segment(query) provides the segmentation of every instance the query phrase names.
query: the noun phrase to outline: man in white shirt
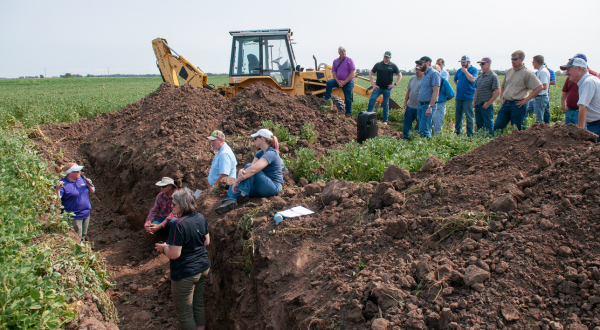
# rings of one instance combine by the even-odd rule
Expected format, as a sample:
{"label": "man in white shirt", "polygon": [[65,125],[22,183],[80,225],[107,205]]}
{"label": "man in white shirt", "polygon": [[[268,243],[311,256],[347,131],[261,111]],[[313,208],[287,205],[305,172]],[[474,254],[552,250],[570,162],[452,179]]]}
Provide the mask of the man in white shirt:
{"label": "man in white shirt", "polygon": [[533,110],[536,117],[536,122],[545,122],[549,124],[550,117],[549,112],[549,95],[548,95],[550,83],[550,73],[544,64],[544,58],[541,54],[533,57],[532,66],[537,70],[536,75],[542,83],[542,89],[537,96],[533,99]]}
{"label": "man in white shirt", "polygon": [[[580,128],[586,128],[593,133],[600,136],[600,79],[588,73],[586,61],[580,58],[571,58],[567,64],[559,68],[562,70],[566,70],[568,79],[578,84],[579,99],[577,104],[579,109],[579,120],[578,124]],[[600,138],[596,142],[600,142]]]}

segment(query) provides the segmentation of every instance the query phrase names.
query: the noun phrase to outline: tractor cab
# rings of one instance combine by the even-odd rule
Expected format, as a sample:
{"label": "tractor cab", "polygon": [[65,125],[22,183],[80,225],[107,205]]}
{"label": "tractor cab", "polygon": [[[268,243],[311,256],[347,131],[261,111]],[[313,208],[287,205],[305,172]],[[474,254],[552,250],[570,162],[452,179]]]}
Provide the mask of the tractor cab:
{"label": "tractor cab", "polygon": [[295,69],[295,59],[291,44],[290,38],[293,34],[290,29],[275,29],[271,30],[229,31],[233,38],[229,76],[230,84],[238,84],[247,80],[251,77],[255,78],[260,77],[268,78],[265,81],[268,85],[271,80],[278,84],[281,88],[291,88],[293,83],[293,76]]}

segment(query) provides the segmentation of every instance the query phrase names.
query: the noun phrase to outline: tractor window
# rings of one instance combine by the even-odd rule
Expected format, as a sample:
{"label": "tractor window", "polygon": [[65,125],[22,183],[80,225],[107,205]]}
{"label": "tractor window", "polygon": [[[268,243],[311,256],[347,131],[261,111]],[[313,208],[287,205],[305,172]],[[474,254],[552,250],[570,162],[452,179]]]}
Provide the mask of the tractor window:
{"label": "tractor window", "polygon": [[290,58],[287,44],[285,36],[270,36],[268,37],[263,37],[263,58],[264,60],[263,67],[265,71],[262,75],[270,75],[281,87],[291,87],[293,70],[293,64]]}
{"label": "tractor window", "polygon": [[237,75],[261,75],[260,58],[260,37],[236,37],[233,42],[233,59],[230,70],[232,76]]}

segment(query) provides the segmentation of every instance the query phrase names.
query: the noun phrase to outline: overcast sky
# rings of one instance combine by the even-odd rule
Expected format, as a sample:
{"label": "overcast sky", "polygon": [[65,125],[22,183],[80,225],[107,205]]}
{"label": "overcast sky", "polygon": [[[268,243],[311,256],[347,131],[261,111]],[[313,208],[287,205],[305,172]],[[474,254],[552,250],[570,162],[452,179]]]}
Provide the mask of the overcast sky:
{"label": "overcast sky", "polygon": [[485,56],[491,57],[494,70],[510,68],[510,54],[519,48],[526,53],[526,66],[531,67],[532,55],[544,55],[549,66],[556,70],[577,52],[586,53],[591,68],[600,69],[600,42],[597,37],[600,29],[600,21],[595,17],[600,11],[600,0],[561,1],[555,0],[493,0],[368,1],[362,0],[330,1],[324,0],[284,1],[213,1],[153,1],[106,0],[102,1],[18,1],[0,0],[0,77],[35,76],[46,72],[48,76],[57,76],[67,72],[75,74],[106,74],[109,67],[111,74],[139,74],[158,73],[151,44],[152,39],[159,37],[167,39],[171,47],[206,72],[226,73],[230,62],[231,38],[228,32],[234,30],[291,28],[297,43],[294,47],[297,63],[306,68],[313,67],[312,54],[316,56],[319,62],[331,63],[337,55],[337,47],[343,44],[359,69],[371,69],[387,49],[393,53],[392,61],[401,69],[411,70],[415,60],[424,55],[445,58],[448,68],[458,68],[461,55],[469,55],[474,62]]}

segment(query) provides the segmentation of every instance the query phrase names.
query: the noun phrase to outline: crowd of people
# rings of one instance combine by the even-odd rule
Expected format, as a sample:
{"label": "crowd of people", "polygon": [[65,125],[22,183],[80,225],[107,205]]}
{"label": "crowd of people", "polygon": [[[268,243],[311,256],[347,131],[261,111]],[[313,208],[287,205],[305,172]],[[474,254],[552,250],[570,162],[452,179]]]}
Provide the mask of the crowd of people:
{"label": "crowd of people", "polygon": [[[532,63],[535,72],[525,67],[525,52],[518,50],[511,54],[510,59],[512,66],[506,73],[502,83],[492,68],[492,58],[483,57],[478,63],[480,70],[472,66],[470,57],[465,55],[459,60],[461,67],[454,76],[455,92],[449,82],[450,74],[444,69],[445,61],[441,58],[434,63],[430,57],[424,56],[415,62],[415,75],[409,81],[404,101],[403,138],[410,139],[410,132],[415,122],[418,132],[425,137],[440,134],[444,123],[447,102],[455,97],[455,132],[459,135],[463,134],[463,116],[466,120],[466,136],[472,136],[476,130],[485,129],[491,134],[496,130],[503,130],[509,123],[521,130],[527,117],[533,114],[537,122],[550,123],[550,86],[557,84],[555,72],[548,68],[542,55],[533,56]],[[562,89],[561,107],[565,114],[565,124],[573,123],[600,136],[600,80],[597,73],[588,68],[586,55],[580,53],[569,59],[567,64],[560,67],[569,76]],[[402,74],[396,65],[391,61],[392,53],[386,50],[382,60],[374,65],[369,74],[372,91],[369,101],[367,111],[372,111],[378,98],[382,96],[381,106],[383,110],[382,120],[383,126],[388,124],[389,102],[392,89],[397,87],[402,78]],[[332,65],[332,73],[334,78],[327,81],[324,99],[330,99],[334,88],[342,88],[346,102],[345,115],[350,116],[353,99],[352,93],[356,68],[353,60],[346,56],[346,48],[341,45],[338,49],[339,57],[335,59]],[[494,102],[499,96],[501,105],[494,121]]]}
{"label": "crowd of people", "polygon": [[[537,121],[549,123],[549,87],[556,82],[554,72],[546,67],[543,56],[534,56],[532,64],[537,71],[533,72],[524,67],[525,53],[516,50],[511,56],[512,68],[508,70],[502,83],[491,68],[492,60],[487,56],[477,62],[481,68],[481,73],[472,66],[468,55],[460,58],[461,68],[453,77],[456,93],[449,82],[450,76],[444,68],[446,63],[440,58],[433,64],[431,57],[425,56],[416,61],[415,74],[409,81],[404,100],[404,139],[410,139],[410,131],[416,121],[419,133],[426,137],[439,134],[443,128],[447,102],[454,98],[456,107],[455,128],[457,134],[461,135],[463,115],[466,119],[466,135],[471,136],[476,130],[485,129],[491,134],[506,127],[509,122],[520,130],[527,115],[534,113]],[[206,322],[203,299],[204,283],[211,267],[206,247],[211,243],[206,217],[197,212],[194,193],[188,188],[179,189],[173,178],[163,177],[156,185],[161,188],[146,219],[144,229],[146,233],[168,237],[167,243],[155,243],[155,249],[170,258],[171,288],[176,312],[182,329],[204,330]],[[251,135],[258,150],[252,162],[236,173],[237,161],[222,131],[215,130],[207,137],[215,154],[207,179],[211,189],[226,178],[232,178],[226,197],[214,211],[218,214],[224,214],[253,198],[274,196],[282,192],[284,164],[280,156],[277,137],[268,129],[261,129]],[[565,123],[578,125],[600,136],[600,80],[597,74],[588,68],[586,55],[577,54],[561,67],[569,76],[562,89],[561,106],[565,114]],[[75,163],[67,163],[62,169],[66,174],[55,188],[66,212],[72,213],[72,225],[80,240],[86,241],[91,207],[88,195],[96,190],[91,180],[81,175],[82,166]],[[383,96],[383,124],[387,125],[391,91],[403,78],[397,66],[391,62],[391,52],[385,52],[382,61],[375,64],[369,76],[373,90],[367,110],[371,112],[378,97]],[[346,48],[340,47],[332,68],[334,79],[327,81],[325,98],[331,98],[333,88],[342,88],[346,102],[345,115],[351,115],[355,72],[354,62],[346,55]],[[499,96],[501,105],[494,122],[494,102]]]}

